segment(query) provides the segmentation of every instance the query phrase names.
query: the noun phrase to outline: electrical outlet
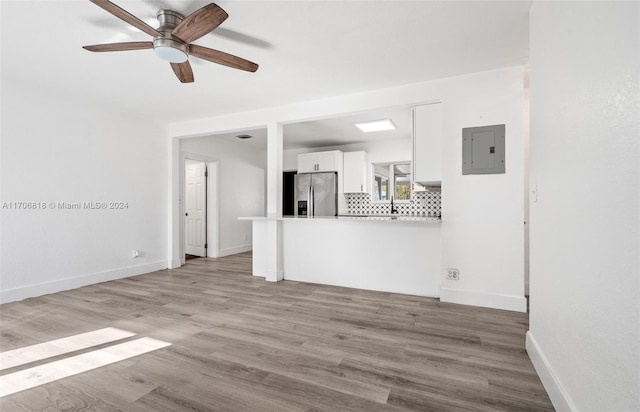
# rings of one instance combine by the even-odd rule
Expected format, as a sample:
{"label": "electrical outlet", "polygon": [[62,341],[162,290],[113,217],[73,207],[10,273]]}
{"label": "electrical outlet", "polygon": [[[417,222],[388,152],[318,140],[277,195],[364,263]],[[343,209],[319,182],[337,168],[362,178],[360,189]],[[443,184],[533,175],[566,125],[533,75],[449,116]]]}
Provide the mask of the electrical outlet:
{"label": "electrical outlet", "polygon": [[135,258],[139,257],[140,253],[138,249],[132,251],[132,258]]}
{"label": "electrical outlet", "polygon": [[245,232],[243,235],[243,240],[246,241],[247,239],[247,235]]}
{"label": "electrical outlet", "polygon": [[455,268],[448,268],[447,274],[446,277],[447,280],[459,280],[459,270]]}

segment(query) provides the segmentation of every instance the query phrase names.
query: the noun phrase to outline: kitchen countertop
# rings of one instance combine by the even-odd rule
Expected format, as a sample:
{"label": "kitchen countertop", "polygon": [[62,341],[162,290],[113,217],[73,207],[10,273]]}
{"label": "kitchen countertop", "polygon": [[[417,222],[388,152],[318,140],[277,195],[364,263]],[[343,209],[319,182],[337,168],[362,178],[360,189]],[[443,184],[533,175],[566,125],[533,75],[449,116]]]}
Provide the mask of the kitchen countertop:
{"label": "kitchen countertop", "polygon": [[431,224],[440,223],[442,222],[440,218],[405,215],[340,215],[338,216],[316,217],[311,218],[290,216],[278,217],[239,217],[238,220],[263,220],[300,221],[352,221],[375,222],[409,223]]}

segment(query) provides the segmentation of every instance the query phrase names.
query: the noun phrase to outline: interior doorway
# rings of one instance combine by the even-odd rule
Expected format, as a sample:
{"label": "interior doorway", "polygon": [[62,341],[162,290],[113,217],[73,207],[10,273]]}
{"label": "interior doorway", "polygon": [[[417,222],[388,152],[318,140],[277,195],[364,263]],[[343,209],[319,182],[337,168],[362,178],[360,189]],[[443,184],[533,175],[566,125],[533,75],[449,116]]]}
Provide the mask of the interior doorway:
{"label": "interior doorway", "polygon": [[180,248],[181,264],[185,263],[187,259],[197,257],[218,257],[219,250],[218,233],[219,229],[218,175],[219,162],[201,155],[182,153],[182,169],[180,211],[180,228],[181,232],[180,241]]}

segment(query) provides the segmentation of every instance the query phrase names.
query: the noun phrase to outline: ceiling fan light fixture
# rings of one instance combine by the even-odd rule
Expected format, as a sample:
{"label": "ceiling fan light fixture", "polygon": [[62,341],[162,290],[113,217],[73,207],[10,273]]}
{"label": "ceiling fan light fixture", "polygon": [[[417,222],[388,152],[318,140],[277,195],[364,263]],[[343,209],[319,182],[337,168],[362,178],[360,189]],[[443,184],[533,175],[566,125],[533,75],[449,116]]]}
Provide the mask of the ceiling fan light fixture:
{"label": "ceiling fan light fixture", "polygon": [[188,50],[186,45],[173,39],[164,37],[166,38],[154,38],[153,45],[154,51],[157,56],[166,61],[173,63],[182,63],[188,60]]}
{"label": "ceiling fan light fixture", "polygon": [[157,56],[166,61],[173,63],[182,63],[188,60],[188,55],[182,51],[178,49],[168,46],[161,46],[153,48],[155,52]]}

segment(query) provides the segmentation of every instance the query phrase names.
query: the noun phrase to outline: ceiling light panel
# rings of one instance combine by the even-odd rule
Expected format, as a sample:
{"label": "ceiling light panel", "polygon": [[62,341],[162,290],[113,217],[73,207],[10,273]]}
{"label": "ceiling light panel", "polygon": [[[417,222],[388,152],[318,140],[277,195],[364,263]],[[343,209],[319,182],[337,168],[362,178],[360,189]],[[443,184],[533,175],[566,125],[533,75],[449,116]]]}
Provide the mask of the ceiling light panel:
{"label": "ceiling light panel", "polygon": [[354,125],[364,132],[367,133],[372,132],[394,130],[397,128],[391,119],[382,119],[380,120],[371,121],[365,122],[355,123]]}

